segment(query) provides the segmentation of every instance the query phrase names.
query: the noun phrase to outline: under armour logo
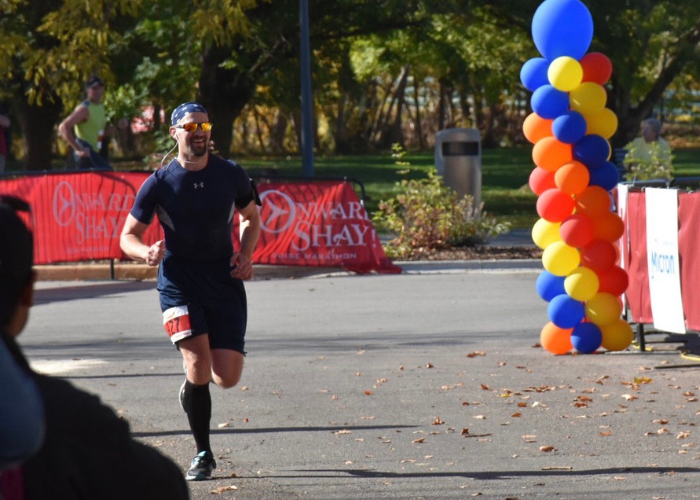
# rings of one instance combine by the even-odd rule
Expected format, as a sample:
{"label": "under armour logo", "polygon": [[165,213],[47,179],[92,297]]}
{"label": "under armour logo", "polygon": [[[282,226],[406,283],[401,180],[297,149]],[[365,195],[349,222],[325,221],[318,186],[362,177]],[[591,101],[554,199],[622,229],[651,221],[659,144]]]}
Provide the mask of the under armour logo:
{"label": "under armour logo", "polygon": [[196,189],[199,188],[203,188],[204,186],[204,182],[198,183],[195,182],[194,184],[194,188]]}

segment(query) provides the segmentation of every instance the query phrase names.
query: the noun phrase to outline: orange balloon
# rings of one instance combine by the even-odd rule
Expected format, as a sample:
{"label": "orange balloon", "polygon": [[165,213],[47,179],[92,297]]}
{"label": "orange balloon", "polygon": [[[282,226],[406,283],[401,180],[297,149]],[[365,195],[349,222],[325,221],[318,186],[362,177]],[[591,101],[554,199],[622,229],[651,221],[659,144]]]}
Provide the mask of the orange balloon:
{"label": "orange balloon", "polygon": [[573,346],[571,342],[571,335],[572,329],[563,329],[558,327],[551,322],[548,322],[542,329],[540,337],[540,343],[545,349],[551,353],[559,355],[567,353],[573,349]]}
{"label": "orange balloon", "polygon": [[610,211],[611,205],[611,199],[608,191],[598,186],[589,186],[576,196],[576,207],[577,213],[583,213],[592,218],[595,218],[605,213]]}
{"label": "orange balloon", "polygon": [[571,196],[555,188],[544,191],[540,196],[536,203],[536,208],[540,217],[550,222],[561,222],[572,214],[574,210],[574,201]]}
{"label": "orange balloon", "polygon": [[543,169],[539,167],[535,167],[531,173],[529,179],[529,185],[534,194],[539,196],[545,191],[556,187],[553,172]]}
{"label": "orange balloon", "polygon": [[527,116],[523,123],[523,133],[525,137],[530,143],[535,144],[544,137],[553,136],[552,127],[551,129],[553,119],[545,119],[541,117],[536,113],[534,112]]}
{"label": "orange balloon", "polygon": [[605,212],[595,217],[594,222],[594,238],[614,242],[620,239],[624,232],[624,224],[621,218],[614,212]]}
{"label": "orange balloon", "polygon": [[554,173],[554,184],[562,191],[571,195],[576,195],[580,193],[587,187],[590,180],[590,174],[585,165],[577,161],[573,161],[562,166]]}
{"label": "orange balloon", "polygon": [[554,172],[564,164],[572,161],[572,145],[563,143],[558,140],[554,137],[546,137],[539,140],[533,148],[532,154],[533,162],[539,167]]}

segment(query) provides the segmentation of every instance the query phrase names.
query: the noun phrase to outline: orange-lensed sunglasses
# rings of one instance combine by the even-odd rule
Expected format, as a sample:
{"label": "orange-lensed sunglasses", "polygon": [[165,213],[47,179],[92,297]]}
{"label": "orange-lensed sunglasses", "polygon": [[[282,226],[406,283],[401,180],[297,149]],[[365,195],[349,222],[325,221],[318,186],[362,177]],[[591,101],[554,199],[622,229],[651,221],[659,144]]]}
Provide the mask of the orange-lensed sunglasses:
{"label": "orange-lensed sunglasses", "polygon": [[212,127],[212,122],[203,122],[201,123],[188,123],[180,125],[176,125],[175,128],[183,129],[189,133],[195,132],[199,127],[204,132],[209,132]]}

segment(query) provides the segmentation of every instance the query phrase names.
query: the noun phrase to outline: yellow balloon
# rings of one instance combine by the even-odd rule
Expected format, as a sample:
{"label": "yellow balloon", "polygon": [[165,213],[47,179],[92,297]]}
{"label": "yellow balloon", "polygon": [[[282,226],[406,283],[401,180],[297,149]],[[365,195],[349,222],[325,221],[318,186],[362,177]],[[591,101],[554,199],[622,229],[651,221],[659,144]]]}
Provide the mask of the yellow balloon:
{"label": "yellow balloon", "polygon": [[604,87],[594,82],[584,82],[569,92],[569,98],[571,109],[586,115],[594,116],[603,111],[606,105],[607,97]]}
{"label": "yellow balloon", "polygon": [[583,77],[583,70],[581,64],[574,58],[566,56],[557,57],[549,66],[548,71],[548,79],[551,85],[558,90],[566,92],[573,90],[579,86]]}
{"label": "yellow balloon", "polygon": [[546,248],[552,243],[556,241],[561,241],[561,238],[559,234],[560,223],[553,223],[541,218],[534,224],[532,231],[532,237],[533,241],[539,248],[544,250]]}
{"label": "yellow balloon", "polygon": [[564,287],[568,295],[576,300],[584,302],[594,297],[598,291],[599,285],[599,280],[597,275],[592,269],[585,267],[579,267],[572,272],[565,278]]}
{"label": "yellow balloon", "polygon": [[608,108],[604,108],[602,112],[590,116],[584,115],[587,125],[587,134],[596,134],[608,139],[614,135],[618,127],[618,119],[614,112]]}
{"label": "yellow balloon", "polygon": [[632,343],[634,336],[631,326],[624,319],[619,319],[606,326],[601,327],[602,337],[602,347],[610,351],[618,351],[623,350],[629,346]]}
{"label": "yellow balloon", "polygon": [[555,241],[545,248],[543,253],[542,260],[544,268],[551,273],[557,276],[566,276],[579,266],[580,262],[580,256],[579,251],[575,248],[567,245],[562,241]]}
{"label": "yellow balloon", "polygon": [[608,293],[597,293],[594,297],[588,300],[585,305],[586,315],[588,320],[600,327],[609,325],[620,319],[622,308],[617,297]]}

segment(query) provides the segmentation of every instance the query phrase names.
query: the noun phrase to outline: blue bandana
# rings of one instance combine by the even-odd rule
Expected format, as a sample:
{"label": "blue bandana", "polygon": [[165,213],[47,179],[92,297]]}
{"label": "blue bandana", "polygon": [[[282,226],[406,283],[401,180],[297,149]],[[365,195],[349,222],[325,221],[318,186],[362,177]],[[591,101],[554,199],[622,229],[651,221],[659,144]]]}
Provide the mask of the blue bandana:
{"label": "blue bandana", "polygon": [[196,102],[186,102],[175,108],[171,115],[171,123],[174,127],[186,114],[196,112],[200,112],[204,113],[208,115],[207,110],[200,104]]}

